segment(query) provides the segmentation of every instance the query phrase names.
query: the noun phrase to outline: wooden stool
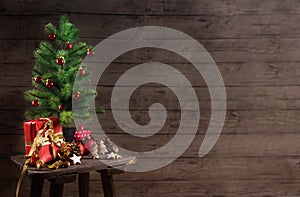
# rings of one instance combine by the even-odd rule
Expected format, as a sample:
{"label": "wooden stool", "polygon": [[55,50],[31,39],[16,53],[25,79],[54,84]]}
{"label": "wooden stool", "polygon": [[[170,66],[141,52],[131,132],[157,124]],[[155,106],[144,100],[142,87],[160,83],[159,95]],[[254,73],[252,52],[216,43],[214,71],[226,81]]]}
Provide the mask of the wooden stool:
{"label": "wooden stool", "polygon": [[[63,197],[63,191],[64,183],[75,182],[78,175],[79,195],[81,197],[89,197],[89,173],[93,171],[97,172],[101,175],[101,179],[103,191],[105,197],[116,197],[115,190],[113,180],[113,175],[120,174],[125,171],[119,169],[125,168],[128,165],[134,164],[136,161],[135,157],[126,157],[116,160],[106,160],[106,165],[99,160],[88,159],[83,158],[80,165],[74,165],[69,167],[56,170],[52,170],[44,168],[38,170],[37,168],[33,167],[29,167],[27,170],[26,175],[31,178],[31,184],[30,197],[41,197],[44,181],[46,179],[50,181],[50,197]],[[11,160],[17,165],[19,169],[22,169],[25,160],[23,155],[21,156],[17,156],[11,157]],[[113,168],[118,166],[118,169]]]}

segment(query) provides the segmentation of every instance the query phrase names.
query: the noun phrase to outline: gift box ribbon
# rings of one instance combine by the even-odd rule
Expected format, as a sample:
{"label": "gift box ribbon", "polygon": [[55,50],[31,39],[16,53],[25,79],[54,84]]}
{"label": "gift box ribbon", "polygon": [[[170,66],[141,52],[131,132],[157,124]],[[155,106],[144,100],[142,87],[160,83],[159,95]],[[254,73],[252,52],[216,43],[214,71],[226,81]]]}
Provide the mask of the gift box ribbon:
{"label": "gift box ribbon", "polygon": [[57,154],[57,148],[55,148],[61,144],[64,140],[63,136],[61,135],[54,135],[53,123],[52,122],[49,118],[42,118],[39,120],[46,120],[42,129],[38,131],[36,136],[33,141],[31,148],[29,152],[26,156],[26,159],[21,172],[18,182],[16,190],[16,197],[18,197],[21,184],[26,172],[28,165],[32,164],[35,160],[35,164],[38,169],[42,167],[55,168],[55,165],[47,165],[41,158],[39,151],[42,149],[43,145],[50,144],[50,153],[52,157],[52,159],[55,159]]}

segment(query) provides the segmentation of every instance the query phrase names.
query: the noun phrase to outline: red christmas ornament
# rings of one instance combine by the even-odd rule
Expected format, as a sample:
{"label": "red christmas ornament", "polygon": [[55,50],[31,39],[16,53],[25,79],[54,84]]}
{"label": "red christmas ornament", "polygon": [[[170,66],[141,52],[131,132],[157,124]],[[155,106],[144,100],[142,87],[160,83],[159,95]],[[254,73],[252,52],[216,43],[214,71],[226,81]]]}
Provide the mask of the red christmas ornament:
{"label": "red christmas ornament", "polygon": [[79,99],[80,95],[80,92],[76,92],[78,93],[74,93],[72,96],[72,98],[76,100]]}
{"label": "red christmas ornament", "polygon": [[53,33],[52,33],[48,35],[48,39],[51,41],[55,40],[56,35]]}
{"label": "red christmas ornament", "polygon": [[41,83],[42,80],[41,77],[35,77],[34,80],[36,83]]}
{"label": "red christmas ornament", "polygon": [[36,107],[39,106],[39,101],[37,100],[33,100],[32,103],[32,105]]}
{"label": "red christmas ornament", "polygon": [[70,49],[68,50],[72,49],[72,45],[68,40],[67,45],[67,49]]}
{"label": "red christmas ornament", "polygon": [[95,140],[91,139],[88,139],[88,140],[84,142],[85,147],[90,153],[90,149],[91,151],[94,145],[95,147],[95,142],[96,144]]}
{"label": "red christmas ornament", "polygon": [[64,58],[63,57],[59,57],[56,61],[57,64],[59,65],[63,65],[64,63]]}
{"label": "red christmas ornament", "polygon": [[79,143],[77,144],[80,150],[80,154],[83,155],[84,155],[85,149],[84,145],[81,143]]}
{"label": "red christmas ornament", "polygon": [[88,150],[87,146],[84,145],[84,155],[89,155],[90,153],[89,148]]}
{"label": "red christmas ornament", "polygon": [[92,56],[94,56],[94,52],[90,49],[87,49],[87,55],[91,57]]}
{"label": "red christmas ornament", "polygon": [[86,71],[82,68],[79,69],[79,73],[82,77],[83,76],[86,74]]}
{"label": "red christmas ornament", "polygon": [[45,84],[49,89],[53,87],[54,85],[54,83],[49,79],[47,79],[46,82],[46,84]]}
{"label": "red christmas ornament", "polygon": [[60,111],[64,110],[64,106],[63,105],[59,105],[58,108]]}

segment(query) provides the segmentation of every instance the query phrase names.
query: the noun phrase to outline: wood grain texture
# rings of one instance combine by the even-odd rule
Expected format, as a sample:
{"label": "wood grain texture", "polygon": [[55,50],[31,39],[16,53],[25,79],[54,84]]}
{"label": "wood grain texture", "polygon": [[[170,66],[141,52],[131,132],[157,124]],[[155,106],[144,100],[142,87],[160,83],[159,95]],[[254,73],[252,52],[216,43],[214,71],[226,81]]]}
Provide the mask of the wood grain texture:
{"label": "wood grain texture", "polygon": [[[280,38],[280,36],[287,38],[299,38],[298,34],[300,30],[293,25],[299,21],[300,15],[279,14],[275,15],[230,15],[222,16],[218,15],[190,16],[170,16],[166,14],[162,16],[115,15],[107,15],[87,14],[70,13],[70,18],[81,31],[81,37],[98,38],[102,39],[113,34],[131,27],[144,26],[167,26],[184,32],[197,39],[215,39],[264,38]],[[30,40],[44,37],[41,26],[51,22],[56,23],[59,15],[50,15],[48,14],[40,15],[12,16],[0,16],[0,22],[8,25],[2,25],[0,29],[5,30],[1,37],[3,39],[8,39],[12,40],[16,39],[25,38]],[[29,24],[37,29],[25,29]],[[22,34],[23,30],[26,30],[26,35]],[[48,20],[50,16],[52,19]],[[115,25],[108,25],[113,23]],[[89,21],[87,26],[87,21]]]}
{"label": "wood grain texture", "polygon": [[[54,0],[50,2],[44,0],[42,1],[33,0],[29,2],[25,1],[12,1],[4,0],[2,3],[2,15],[24,15],[41,14],[45,12],[49,12],[58,13],[62,12],[81,13],[107,14],[124,15],[163,15],[167,13],[170,15],[186,15],[190,16],[197,15],[235,15],[239,14],[241,15],[280,14],[299,14],[300,12],[299,7],[295,6],[299,2],[296,0],[283,1],[279,0],[264,0],[266,1],[255,0],[251,1],[247,0],[229,0],[225,1],[219,0],[212,1],[208,0],[201,0],[201,2],[194,0],[177,1],[171,0],[160,1],[152,0],[146,2],[122,0],[112,0],[108,3],[106,2],[88,1],[84,6],[80,0],[75,0],[70,3],[70,1],[64,1]],[[44,4],[48,6],[40,6]]]}
{"label": "wood grain texture", "polygon": [[[265,111],[255,110],[253,111],[228,111],[226,117],[226,123],[224,126],[222,133],[226,134],[227,133],[235,134],[237,133],[254,134],[260,133],[264,134],[277,133],[298,133],[299,129],[298,125],[300,112],[296,110],[275,110]],[[24,117],[23,116],[24,111],[4,111],[1,115],[0,113],[2,119],[12,119],[15,121],[5,121],[1,123],[1,129],[3,134],[19,134],[24,135],[22,130]],[[120,132],[114,123],[112,117],[108,115],[109,111],[107,111],[106,115],[98,117],[102,121],[106,131],[110,133],[120,133]],[[199,128],[200,132],[205,133],[209,122],[210,114],[211,113],[203,111],[201,117]],[[145,112],[141,113],[136,113],[136,119],[146,122]],[[169,122],[173,124],[167,125],[166,126],[174,129],[178,123],[178,119],[174,119],[176,120]],[[179,111],[170,114],[171,117],[178,117]],[[165,134],[169,131],[164,130]],[[13,124],[17,122],[20,124]]]}
{"label": "wood grain texture", "polygon": [[[23,131],[22,125],[24,112],[31,104],[23,99],[23,92],[31,87],[31,71],[34,65],[32,53],[41,40],[47,39],[43,32],[43,26],[49,22],[56,24],[60,15],[66,14],[80,30],[80,39],[94,46],[108,36],[131,27],[151,25],[164,26],[177,29],[197,39],[208,51],[216,62],[225,83],[227,96],[227,108],[226,119],[222,134],[212,151],[204,158],[197,158],[198,152],[209,123],[211,99],[205,81],[185,59],[175,54],[159,49],[143,49],[131,51],[116,58],[106,71],[99,84],[100,95],[96,100],[97,107],[104,105],[107,110],[105,115],[99,116],[99,120],[107,133],[119,146],[138,151],[150,151],[162,146],[173,138],[180,121],[180,108],[177,100],[169,89],[152,84],[137,89],[130,99],[131,115],[136,122],[143,124],[149,122],[148,109],[153,102],[161,102],[168,110],[168,118],[166,124],[158,134],[147,139],[136,138],[128,135],[119,129],[113,118],[110,105],[111,92],[115,83],[121,75],[133,66],[150,61],[156,61],[168,64],[181,71],[192,84],[200,101],[201,117],[197,135],[188,149],[173,163],[161,169],[144,173],[128,173],[114,177],[117,195],[127,197],[137,196],[152,197],[202,197],[223,196],[236,197],[261,196],[291,197],[300,196],[299,184],[300,138],[299,119],[300,89],[300,30],[299,26],[300,12],[300,2],[296,0],[213,0],[161,0],[140,1],[136,0],[86,1],[75,0],[73,1],[3,0],[0,5],[0,78],[0,99],[1,105],[0,120],[0,188],[3,188],[1,196],[13,196],[19,172],[7,158],[14,154],[24,153]],[[99,174],[91,173],[90,196],[103,196]],[[65,185],[65,196],[78,196],[79,190],[76,183]],[[25,179],[21,194],[29,194],[30,184]],[[48,196],[50,183],[46,181],[42,196]],[[188,128],[185,134],[191,134],[192,128]],[[173,37],[169,40],[175,40],[179,38]]]}
{"label": "wood grain texture", "polygon": [[[299,155],[300,150],[299,137],[296,132],[293,134],[222,134],[222,135],[215,146],[206,157],[219,158],[257,157],[263,158],[266,157],[282,157],[287,156],[294,157]],[[109,134],[109,137],[119,146],[131,150],[136,150],[136,147],[139,147],[139,150],[148,151],[156,149],[162,146],[167,142],[171,140],[172,135],[161,135],[155,136],[150,139],[140,139],[124,134]],[[7,152],[9,151],[15,155],[24,153],[24,144],[22,135],[3,135],[3,138],[10,138],[9,143],[4,145],[0,153],[1,157],[9,156]],[[191,158],[197,157],[199,149],[204,137],[204,135],[197,134],[190,146],[181,157]],[[8,164],[6,160],[2,160],[2,167]],[[175,147],[180,147],[184,144],[179,144]],[[289,147],[285,149],[281,147]],[[128,143],[129,140],[132,143]],[[11,143],[15,142],[15,144]]]}

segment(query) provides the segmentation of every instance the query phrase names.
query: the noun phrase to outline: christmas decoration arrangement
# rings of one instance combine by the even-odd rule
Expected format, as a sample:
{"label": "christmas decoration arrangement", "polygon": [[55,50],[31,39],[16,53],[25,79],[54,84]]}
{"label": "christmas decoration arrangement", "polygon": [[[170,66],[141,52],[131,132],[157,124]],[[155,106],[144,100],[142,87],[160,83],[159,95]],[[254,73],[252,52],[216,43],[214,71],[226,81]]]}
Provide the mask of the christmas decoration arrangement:
{"label": "christmas decoration arrangement", "polygon": [[[25,112],[25,116],[32,120],[24,122],[24,134],[26,154],[26,158],[29,159],[26,164],[34,165],[38,168],[44,167],[53,168],[58,168],[68,166],[79,163],[81,156],[89,156],[95,159],[114,159],[122,157],[118,153],[118,148],[105,138],[98,141],[92,138],[92,131],[85,129],[83,124],[78,129],[74,128],[74,132],[68,141],[65,137],[64,127],[74,124],[74,117],[88,118],[90,111],[89,105],[90,101],[96,97],[97,93],[92,89],[83,88],[80,84],[85,83],[89,80],[89,75],[87,66],[83,64],[83,59],[87,56],[91,58],[94,54],[92,47],[83,42],[78,42],[78,30],[74,24],[70,23],[66,16],[61,16],[59,22],[58,28],[50,23],[46,25],[44,29],[47,37],[47,41],[42,41],[34,52],[35,65],[33,69],[32,83],[35,88],[25,92],[25,98],[30,101],[34,109]],[[80,114],[75,114],[72,110],[72,101],[80,103],[83,108]],[[75,78],[79,81],[78,89],[73,90]],[[95,110],[98,112],[104,112],[103,108]],[[71,158],[76,159],[75,163]],[[46,118],[48,117],[57,117],[55,118]]]}
{"label": "christmas decoration arrangement", "polygon": [[119,150],[117,146],[113,143],[111,141],[109,138],[103,137],[99,142],[99,151],[100,155],[103,155],[105,159],[121,159],[122,157],[122,156],[118,154]]}
{"label": "christmas decoration arrangement", "polygon": [[[120,159],[121,157],[118,153],[118,148],[108,139],[95,140],[92,136],[92,131],[86,129],[82,124],[78,129],[74,128],[74,133],[71,133],[71,138],[66,140],[65,128],[74,124],[74,117],[89,118],[90,109],[89,106],[91,99],[95,99],[97,94],[94,90],[83,88],[79,85],[77,89],[73,91],[74,81],[77,75],[81,83],[87,82],[89,74],[87,66],[82,63],[85,56],[92,57],[94,54],[91,47],[82,42],[77,42],[78,38],[78,29],[72,24],[71,24],[66,16],[61,16],[59,23],[59,29],[50,23],[45,26],[45,30],[48,41],[41,42],[38,48],[34,52],[35,64],[33,71],[32,83],[35,88],[25,92],[25,98],[31,102],[33,109],[24,113],[29,120],[24,122],[25,158],[25,162],[17,185],[16,196],[18,196],[20,185],[28,167],[33,165],[38,169],[42,168],[57,169],[81,164],[81,157],[96,159]],[[81,110],[81,114],[75,114],[72,110],[72,102],[78,102],[86,108]],[[99,108],[97,112],[104,113],[104,108]]]}
{"label": "christmas decoration arrangement", "polygon": [[86,130],[82,124],[75,133],[73,142],[66,142],[62,133],[62,128],[59,123],[59,119],[51,117],[49,118],[42,118],[35,120],[25,121],[24,123],[25,155],[26,160],[25,165],[28,166],[35,166],[39,169],[45,167],[51,169],[56,169],[73,165],[80,164],[81,157],[86,156],[86,158],[101,159],[118,159],[123,158],[118,153],[118,147],[111,142],[108,138],[104,138],[100,139],[99,144],[91,137],[92,131]]}
{"label": "christmas decoration arrangement", "polygon": [[62,133],[62,127],[59,122],[58,118],[49,117],[51,118],[42,118],[35,120],[25,121],[24,124],[25,156],[25,161],[16,189],[16,197],[18,196],[20,187],[28,166],[34,166],[38,169],[42,168],[55,169],[64,168],[73,165],[81,164],[81,159],[83,156],[90,157],[94,159],[120,159],[123,157],[118,154],[118,147],[109,140],[108,138],[104,137],[99,141],[99,147],[96,141],[91,137],[92,131],[86,130],[82,124],[75,133],[73,142],[66,142]]}
{"label": "christmas decoration arrangement", "polygon": [[82,153],[79,146],[74,142],[65,142],[62,132],[62,128],[60,124],[58,118],[39,118],[41,119],[26,121],[24,123],[24,129],[25,151],[25,162],[17,185],[16,192],[16,196],[18,196],[20,187],[23,179],[25,175],[26,171],[29,166],[34,166],[38,169],[45,167],[52,169],[57,169],[63,167],[67,167],[71,165],[81,164],[80,158],[82,157]]}
{"label": "christmas decoration arrangement", "polygon": [[58,118],[40,118],[42,119],[32,120],[24,122],[24,134],[26,155],[25,156],[26,160],[25,165],[29,166],[35,166],[39,169],[45,167],[52,169],[57,169],[61,167],[66,167],[80,163],[80,159],[83,155],[80,149],[80,146],[73,142],[65,142],[62,133],[62,128],[60,124]]}
{"label": "christmas decoration arrangement", "polygon": [[97,142],[92,136],[92,131],[88,130],[85,130],[84,126],[82,124],[77,131],[75,133],[74,137],[76,142],[78,146],[82,147],[81,149],[82,154],[90,157],[94,159],[120,159],[123,157],[117,153],[119,152],[119,151],[117,146],[111,142],[108,138],[104,137],[102,138]]}

